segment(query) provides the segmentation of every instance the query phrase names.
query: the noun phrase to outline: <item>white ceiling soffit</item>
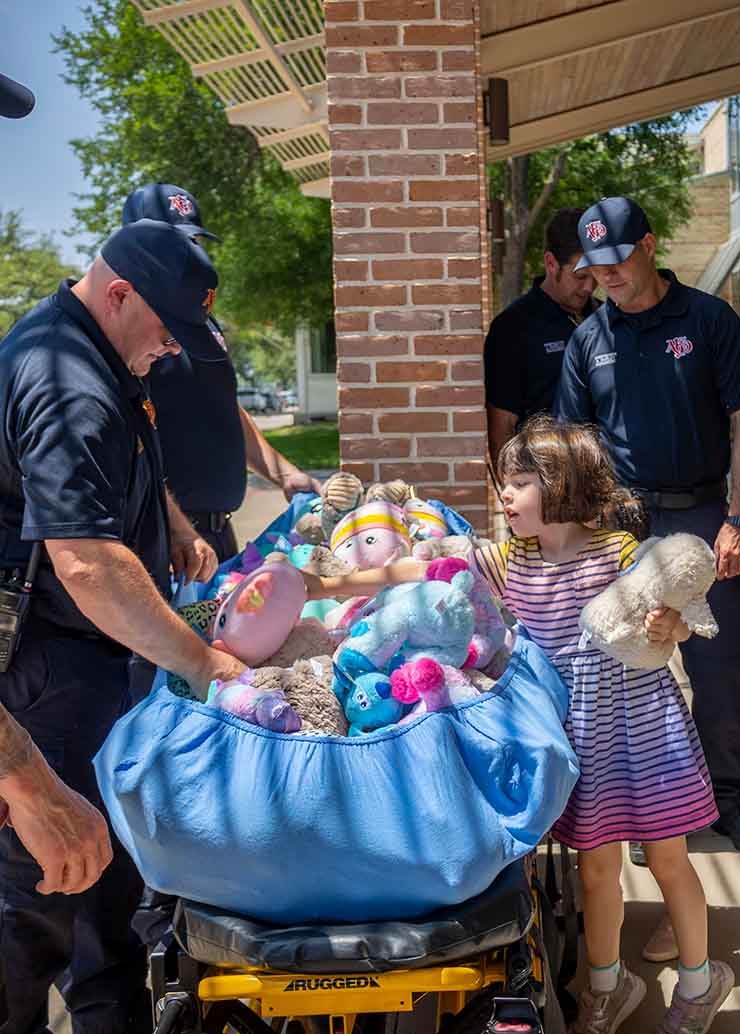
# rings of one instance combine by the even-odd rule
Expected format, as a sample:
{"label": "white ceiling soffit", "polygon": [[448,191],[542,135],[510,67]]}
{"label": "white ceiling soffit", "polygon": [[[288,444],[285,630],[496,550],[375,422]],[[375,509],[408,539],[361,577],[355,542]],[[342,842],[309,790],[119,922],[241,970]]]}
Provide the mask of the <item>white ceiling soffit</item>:
{"label": "white ceiling soffit", "polygon": [[190,65],[194,75],[204,80],[224,104],[230,122],[250,127],[261,147],[271,152],[302,186],[311,184],[310,195],[328,197],[329,151],[327,116],[323,0],[132,0],[148,26],[155,27]]}

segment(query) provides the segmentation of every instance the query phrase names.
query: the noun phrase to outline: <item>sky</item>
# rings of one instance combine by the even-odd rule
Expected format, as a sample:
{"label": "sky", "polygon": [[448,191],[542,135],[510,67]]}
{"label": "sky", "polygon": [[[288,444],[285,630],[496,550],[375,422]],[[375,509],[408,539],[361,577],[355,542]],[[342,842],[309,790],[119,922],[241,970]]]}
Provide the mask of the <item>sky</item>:
{"label": "sky", "polygon": [[0,123],[0,208],[4,210],[22,210],[24,224],[31,232],[51,232],[65,260],[85,265],[75,246],[87,240],[82,235],[71,239],[62,235],[73,223],[74,194],[85,190],[85,181],[81,168],[69,144],[72,137],[93,135],[97,119],[90,106],[81,100],[75,87],[66,85],[62,80],[63,63],[60,55],[52,53],[51,35],[65,26],[73,30],[84,26],[80,8],[90,0],[0,0],[0,71],[32,89],[36,96],[36,106],[32,113],[23,120],[2,119]]}

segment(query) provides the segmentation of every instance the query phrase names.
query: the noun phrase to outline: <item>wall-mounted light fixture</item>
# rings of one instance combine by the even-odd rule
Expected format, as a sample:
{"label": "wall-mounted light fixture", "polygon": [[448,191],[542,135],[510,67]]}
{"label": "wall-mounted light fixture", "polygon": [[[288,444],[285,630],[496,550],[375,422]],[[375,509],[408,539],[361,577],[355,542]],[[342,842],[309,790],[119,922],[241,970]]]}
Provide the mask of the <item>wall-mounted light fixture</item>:
{"label": "wall-mounted light fixture", "polygon": [[487,88],[483,91],[484,113],[484,123],[489,129],[489,138],[492,145],[500,145],[508,143],[510,139],[508,80],[501,78],[489,78]]}

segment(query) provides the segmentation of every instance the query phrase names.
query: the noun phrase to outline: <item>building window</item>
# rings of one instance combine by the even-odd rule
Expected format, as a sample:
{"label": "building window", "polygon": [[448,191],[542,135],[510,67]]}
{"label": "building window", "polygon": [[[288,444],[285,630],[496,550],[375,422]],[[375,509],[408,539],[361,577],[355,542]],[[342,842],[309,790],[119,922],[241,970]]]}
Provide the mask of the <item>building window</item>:
{"label": "building window", "polygon": [[310,333],[311,367],[311,373],[336,373],[336,338],[334,320],[328,322],[321,328],[311,328]]}

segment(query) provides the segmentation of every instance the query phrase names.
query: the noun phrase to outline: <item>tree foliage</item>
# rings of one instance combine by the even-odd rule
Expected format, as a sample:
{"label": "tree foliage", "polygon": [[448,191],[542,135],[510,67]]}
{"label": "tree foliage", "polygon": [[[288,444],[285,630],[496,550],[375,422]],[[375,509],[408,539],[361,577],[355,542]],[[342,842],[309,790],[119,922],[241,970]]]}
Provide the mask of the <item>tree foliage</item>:
{"label": "tree foliage", "polygon": [[695,109],[581,138],[558,147],[492,164],[489,168],[492,196],[504,197],[507,235],[503,296],[506,304],[522,290],[524,278],[541,271],[543,230],[546,222],[555,210],[562,207],[586,207],[603,196],[626,195],[638,201],[646,211],[659,242],[665,244],[692,213],[687,181],[695,171],[694,159],[686,140],[686,127]]}
{"label": "tree foliage", "polygon": [[4,213],[0,210],[0,336],[4,335],[17,320],[43,298],[55,291],[63,278],[70,276],[79,277],[79,271],[61,260],[59,252],[52,239],[46,236],[35,237],[23,228],[20,212],[11,211]]}
{"label": "tree foliage", "polygon": [[84,9],[85,28],[76,34],[64,28],[54,40],[65,61],[66,78],[91,104],[100,118],[96,134],[71,141],[90,186],[74,210],[75,229],[90,232],[100,241],[119,225],[123,202],[132,189],[149,181],[171,182],[190,190],[200,202],[204,224],[225,240],[212,254],[220,273],[219,313],[243,326],[271,323],[289,332],[298,320],[322,323],[332,313],[331,236],[328,201],[303,197],[293,179],[268,155],[261,153],[253,135],[244,127],[229,125],[223,104],[204,83],[193,78],[188,64],[158,32],[144,25],[137,10],[126,0],[99,0]]}

